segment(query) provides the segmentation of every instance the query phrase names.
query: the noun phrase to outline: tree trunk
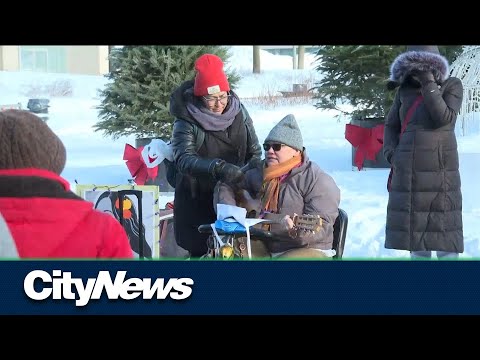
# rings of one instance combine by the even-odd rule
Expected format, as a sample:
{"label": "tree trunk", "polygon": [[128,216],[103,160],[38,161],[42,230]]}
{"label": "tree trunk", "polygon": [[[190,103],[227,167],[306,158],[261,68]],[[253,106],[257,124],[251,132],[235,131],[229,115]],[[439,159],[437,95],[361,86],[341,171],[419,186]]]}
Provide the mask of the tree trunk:
{"label": "tree trunk", "polygon": [[114,46],[108,46],[108,58],[109,68],[109,72],[112,72],[113,68],[112,61],[110,61],[110,56],[112,49],[113,51]]}
{"label": "tree trunk", "polygon": [[260,62],[260,46],[253,46],[253,73],[257,73],[258,75],[261,71]]}
{"label": "tree trunk", "polygon": [[293,61],[293,69],[297,69],[297,59],[296,50],[296,46],[293,46],[293,51],[292,55]]}
{"label": "tree trunk", "polygon": [[304,69],[304,64],[305,50],[305,46],[298,46],[298,69]]}

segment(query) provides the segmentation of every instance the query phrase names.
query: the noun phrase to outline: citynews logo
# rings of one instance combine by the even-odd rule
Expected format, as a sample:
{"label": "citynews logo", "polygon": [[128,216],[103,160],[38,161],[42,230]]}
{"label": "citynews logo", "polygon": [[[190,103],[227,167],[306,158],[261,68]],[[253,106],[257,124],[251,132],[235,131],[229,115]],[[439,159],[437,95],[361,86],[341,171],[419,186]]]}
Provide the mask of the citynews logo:
{"label": "citynews logo", "polygon": [[[150,300],[154,298],[159,300],[163,300],[169,297],[174,300],[183,300],[189,297],[192,293],[192,286],[195,282],[190,278],[171,278],[167,280],[163,278],[156,278],[152,285],[152,278],[133,278],[125,279],[126,275],[126,271],[118,271],[113,281],[109,271],[99,271],[97,278],[88,278],[85,285],[82,278],[72,278],[71,272],[63,272],[60,270],[53,270],[51,276],[48,272],[41,270],[34,270],[27,274],[24,280],[24,292],[30,299],[41,301],[50,297],[56,300],[64,299],[75,300],[75,305],[79,307],[87,305],[91,299],[95,300],[100,299],[104,290],[109,300],[117,300],[120,298],[124,300],[132,300],[142,295],[143,299]],[[42,286],[35,288],[35,281],[41,281]],[[76,289],[76,293],[72,291]]]}

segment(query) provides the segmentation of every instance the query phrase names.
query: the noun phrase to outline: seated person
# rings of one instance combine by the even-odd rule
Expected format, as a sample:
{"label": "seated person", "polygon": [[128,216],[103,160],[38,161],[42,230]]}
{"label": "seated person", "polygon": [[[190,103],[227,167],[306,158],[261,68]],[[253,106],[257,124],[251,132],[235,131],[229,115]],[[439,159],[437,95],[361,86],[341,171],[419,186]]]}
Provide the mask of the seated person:
{"label": "seated person", "polygon": [[[261,223],[255,226],[270,230],[276,239],[264,243],[270,256],[281,258],[322,258],[334,256],[332,250],[333,236],[333,226],[338,214],[340,198],[340,191],[332,177],[327,174],[315,163],[308,158],[303,143],[301,132],[293,115],[287,115],[272,129],[264,141],[265,159],[252,166],[245,171],[245,181],[241,187],[233,188],[220,181],[216,186],[214,196],[214,208],[218,203],[245,207],[249,215],[272,220],[277,220],[278,223],[267,224]],[[294,226],[293,215],[319,215],[321,220],[320,229],[314,233],[303,232]],[[251,250],[254,257],[265,257],[257,243]]]}

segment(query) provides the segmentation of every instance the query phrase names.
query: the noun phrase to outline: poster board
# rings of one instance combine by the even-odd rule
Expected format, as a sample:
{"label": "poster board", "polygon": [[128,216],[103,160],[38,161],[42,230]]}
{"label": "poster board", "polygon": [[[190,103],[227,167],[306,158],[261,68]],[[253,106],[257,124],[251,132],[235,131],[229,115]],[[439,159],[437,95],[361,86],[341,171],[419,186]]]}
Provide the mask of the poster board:
{"label": "poster board", "polygon": [[[142,222],[145,235],[144,254],[145,259],[154,258],[160,258],[159,237],[159,190],[158,186],[152,185],[105,185],[83,184],[76,184],[76,191],[77,195],[88,201],[92,202],[94,207],[100,211],[110,214],[120,222],[118,210],[118,191],[123,190],[140,190],[142,193]],[[132,248],[135,257],[139,257],[139,240],[138,197],[126,194],[124,198],[124,202],[123,206],[124,226]],[[114,208],[117,204],[117,209]]]}

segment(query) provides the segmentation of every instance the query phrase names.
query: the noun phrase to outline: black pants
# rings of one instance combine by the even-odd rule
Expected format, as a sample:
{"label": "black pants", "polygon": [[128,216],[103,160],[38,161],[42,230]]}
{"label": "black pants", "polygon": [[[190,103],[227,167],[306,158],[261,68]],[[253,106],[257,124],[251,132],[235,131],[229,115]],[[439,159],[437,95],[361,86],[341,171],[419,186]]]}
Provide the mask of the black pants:
{"label": "black pants", "polygon": [[207,252],[207,239],[210,234],[202,234],[198,232],[198,227],[203,224],[210,224],[216,221],[216,214],[213,207],[213,192],[199,193],[195,199],[192,199],[190,192],[184,190],[175,192],[174,207],[174,227],[175,239],[178,245],[189,252],[192,258],[199,258]]}

